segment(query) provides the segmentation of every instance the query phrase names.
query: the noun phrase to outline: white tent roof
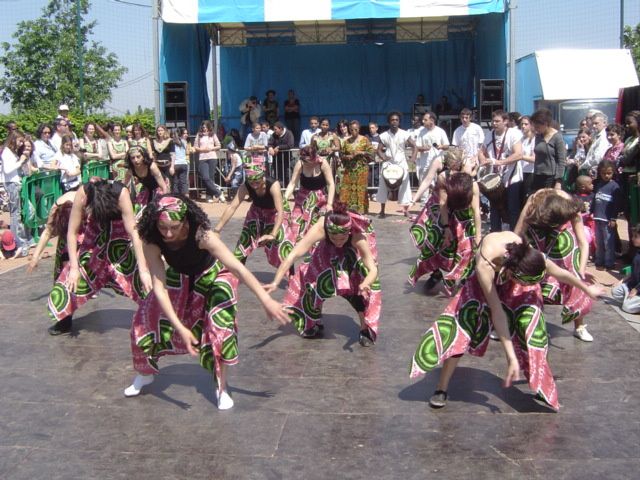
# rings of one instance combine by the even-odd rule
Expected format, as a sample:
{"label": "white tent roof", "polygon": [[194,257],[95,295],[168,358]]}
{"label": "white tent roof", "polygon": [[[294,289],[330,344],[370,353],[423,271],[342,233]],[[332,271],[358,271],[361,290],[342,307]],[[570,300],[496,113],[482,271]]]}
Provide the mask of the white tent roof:
{"label": "white tent roof", "polygon": [[537,51],[535,53],[544,99],[549,100],[601,98],[617,98],[620,88],[624,88],[639,85],[638,78],[629,49],[554,49]]}

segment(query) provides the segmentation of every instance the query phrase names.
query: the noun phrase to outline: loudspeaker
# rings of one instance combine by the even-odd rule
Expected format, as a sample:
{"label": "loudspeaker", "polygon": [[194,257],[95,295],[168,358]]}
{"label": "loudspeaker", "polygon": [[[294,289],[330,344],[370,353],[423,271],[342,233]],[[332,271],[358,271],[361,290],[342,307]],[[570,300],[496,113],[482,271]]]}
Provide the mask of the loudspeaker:
{"label": "loudspeaker", "polygon": [[492,118],[492,113],[497,110],[504,110],[504,85],[505,81],[501,79],[481,79],[479,82],[479,122],[491,122]]}
{"label": "loudspeaker", "polygon": [[164,85],[164,101],[165,125],[169,128],[188,128],[188,121],[189,117],[188,110],[188,86],[187,82],[166,82]]}

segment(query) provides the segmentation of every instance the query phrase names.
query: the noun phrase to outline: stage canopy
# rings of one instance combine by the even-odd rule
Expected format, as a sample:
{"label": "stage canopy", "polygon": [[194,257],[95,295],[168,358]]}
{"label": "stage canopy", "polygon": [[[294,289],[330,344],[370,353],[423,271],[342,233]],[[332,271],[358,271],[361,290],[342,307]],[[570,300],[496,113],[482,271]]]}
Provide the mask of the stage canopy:
{"label": "stage canopy", "polygon": [[389,0],[367,1],[325,0],[162,0],[163,29],[160,82],[185,81],[189,83],[190,129],[209,113],[205,74],[210,47],[207,40],[220,47],[220,71],[222,120],[227,126],[237,127],[239,123],[238,104],[250,95],[263,99],[268,88],[276,90],[282,118],[287,90],[294,89],[300,100],[304,126],[309,115],[328,116],[333,122],[339,118],[382,121],[386,112],[393,109],[408,112],[418,93],[424,94],[428,103],[435,105],[444,94],[454,107],[474,105],[476,82],[482,78],[504,78],[506,65],[505,0]]}

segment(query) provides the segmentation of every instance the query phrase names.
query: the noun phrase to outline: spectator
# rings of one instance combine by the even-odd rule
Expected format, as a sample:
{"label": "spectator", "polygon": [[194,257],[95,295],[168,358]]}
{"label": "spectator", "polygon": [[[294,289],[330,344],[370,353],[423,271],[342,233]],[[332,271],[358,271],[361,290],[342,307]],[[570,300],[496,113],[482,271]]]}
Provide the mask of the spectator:
{"label": "spectator", "polygon": [[156,164],[165,177],[169,179],[172,184],[173,180],[173,177],[175,173],[175,144],[166,126],[162,125],[158,125],[156,128],[155,137],[152,143],[152,148]]}
{"label": "spectator", "polygon": [[459,116],[461,124],[454,132],[452,140],[452,145],[460,147],[464,151],[466,160],[465,161],[469,162],[470,171],[476,170],[477,162],[478,152],[484,141],[485,135],[481,127],[477,124],[472,122],[472,111],[467,108],[463,108],[460,112]]}
{"label": "spectator", "polygon": [[281,185],[288,185],[291,173],[290,166],[291,155],[289,151],[295,146],[292,132],[287,129],[282,122],[276,122],[274,126],[274,133],[270,141],[268,152],[274,159],[274,171],[272,176],[278,180]]}
{"label": "spectator", "polygon": [[35,142],[35,149],[34,156],[37,168],[43,170],[52,170],[53,159],[57,151],[57,150],[51,140],[52,129],[50,125],[42,123],[38,127],[36,133],[37,139]]}
{"label": "spectator", "polygon": [[553,121],[551,112],[547,109],[538,109],[530,118],[536,133],[534,148],[535,161],[534,162],[534,175],[532,187],[533,192],[543,188],[552,188],[561,189],[566,160],[566,149],[564,140],[560,132],[552,127]]}
{"label": "spectator", "polygon": [[311,139],[313,136],[321,131],[319,127],[319,118],[316,116],[312,116],[309,121],[309,128],[304,130],[301,135],[299,144],[299,148],[301,149],[311,144]]}
{"label": "spectator", "polygon": [[69,134],[70,130],[69,129],[69,123],[64,117],[56,118],[54,125],[55,125],[55,133],[51,137],[51,142],[55,148],[55,152],[60,150],[62,136]]}
{"label": "spectator", "polygon": [[220,187],[213,181],[218,163],[217,151],[221,149],[220,141],[214,132],[213,125],[208,119],[202,122],[200,130],[196,137],[194,145],[194,150],[199,154],[198,165],[198,171],[205,187],[208,203],[213,203],[216,197],[220,203],[227,201]]}
{"label": "spectator", "polygon": [[374,153],[374,160],[373,164],[370,168],[368,181],[368,185],[377,188],[379,184],[379,163],[375,161],[375,157],[380,141],[380,136],[378,133],[379,127],[376,122],[370,122],[368,126],[369,130],[369,134],[367,136],[372,146]]}
{"label": "spectator", "polygon": [[[621,167],[618,163],[618,159],[622,153],[624,146],[623,140],[625,131],[621,125],[613,124],[606,127],[607,140],[611,146],[607,150],[604,155],[603,159],[611,161],[615,163],[617,167]],[[617,169],[615,177],[618,178]]]}
{"label": "spectator", "polygon": [[[248,135],[246,137],[244,144],[244,149],[250,154],[253,164],[260,165],[264,168],[266,168],[266,160],[265,155],[267,151],[269,143],[269,138],[267,133],[263,132],[260,123],[254,123],[252,132]],[[235,150],[239,149],[237,145],[234,149]]]}
{"label": "spectator", "polygon": [[428,109],[428,105],[426,105],[425,98],[423,94],[418,94],[414,103],[412,107],[412,116],[418,115],[419,116],[423,115]]}
{"label": "spectator", "polygon": [[279,119],[279,107],[278,103],[276,99],[276,92],[271,89],[266,92],[266,97],[263,102],[262,108],[265,119],[270,125],[274,125]]}
{"label": "spectator", "polygon": [[60,119],[64,119],[69,123],[67,124],[71,124],[69,117],[69,109],[68,105],[64,104],[61,104],[58,108],[58,114],[56,118],[56,120]]}
{"label": "spectator", "polygon": [[341,145],[344,140],[350,136],[349,133],[349,125],[347,121],[348,120],[342,119],[337,122],[336,129],[336,133]]}
{"label": "spectator", "polygon": [[73,137],[69,135],[62,136],[61,150],[57,152],[54,158],[54,164],[56,169],[60,170],[61,174],[61,183],[65,192],[77,190],[81,183],[81,171],[80,162],[73,150]]}
{"label": "spectator", "polygon": [[2,171],[5,189],[9,196],[10,229],[17,243],[16,257],[27,256],[30,245],[33,242],[30,235],[26,232],[20,218],[21,206],[20,194],[21,184],[21,180],[20,173],[25,162],[30,160],[24,155],[18,157],[18,151],[24,143],[24,135],[18,131],[13,131],[9,136],[1,155],[2,165]]}
{"label": "spectator", "polygon": [[173,129],[173,138],[175,158],[174,171],[174,177],[172,187],[172,193],[177,194],[181,194],[187,196],[189,191],[189,156],[191,152],[191,146],[189,142],[189,134],[186,128]]}
{"label": "spectator", "polygon": [[580,165],[580,170],[587,171],[591,170],[597,167],[604,156],[610,145],[607,139],[607,135],[606,128],[608,119],[607,116],[602,113],[595,113],[592,117],[592,127],[594,131],[593,142],[586,155],[586,159],[582,165]]}
{"label": "spectator", "polygon": [[84,125],[83,131],[84,135],[79,141],[79,151],[84,162],[99,161],[102,157],[101,145],[95,137],[96,130],[96,126],[94,122],[89,122]]}
{"label": "spectator", "polygon": [[439,103],[436,105],[435,112],[438,116],[451,114],[452,110],[453,110],[451,105],[449,104],[448,97],[446,96],[442,96]]}
{"label": "spectator", "polygon": [[146,131],[142,125],[138,121],[132,125],[131,139],[128,139],[129,148],[136,146],[145,149],[149,157],[153,158],[153,152],[150,139]]}
{"label": "spectator", "polygon": [[294,140],[300,138],[300,101],[296,98],[294,90],[290,89],[288,92],[288,98],[284,102],[284,106],[285,112],[284,117],[286,127],[294,134]]}
{"label": "spectator", "polygon": [[30,135],[25,135],[25,140],[22,146],[18,150],[18,155],[20,159],[24,156],[25,158],[23,165],[22,170],[20,174],[23,176],[28,176],[39,171],[39,170],[35,161],[34,150],[35,150],[34,143]]}
{"label": "spectator", "polygon": [[607,160],[602,160],[597,167],[598,180],[595,187],[592,211],[596,227],[595,233],[596,243],[595,265],[598,270],[609,269],[613,269],[615,262],[615,232],[617,228],[616,220],[620,207],[620,197],[621,191],[619,185],[613,179],[615,168],[615,164]]}
{"label": "spectator", "polygon": [[[623,191],[623,210],[628,223],[629,234],[631,231],[631,222],[630,209],[631,201],[630,194],[632,182],[636,180],[631,177],[637,174],[640,167],[640,110],[635,110],[628,113],[625,118],[625,125],[627,137],[625,141],[621,158],[619,158],[619,163],[622,167],[621,182],[621,187]],[[633,257],[633,245],[630,244],[629,252],[626,254],[628,261]]]}
{"label": "spectator", "polygon": [[111,163],[111,177],[115,180],[124,181],[127,171],[126,158],[129,146],[127,140],[121,137],[122,131],[122,124],[116,123],[112,125],[111,136],[107,143],[107,147]]}
{"label": "spectator", "polygon": [[426,112],[422,118],[422,125],[424,126],[417,130],[415,141],[417,154],[416,161],[416,172],[420,183],[426,176],[430,165],[433,159],[443,151],[449,148],[449,141],[445,131],[436,125],[437,119],[436,115],[432,112]]}
{"label": "spectator", "polygon": [[260,121],[260,118],[262,114],[262,110],[260,105],[256,96],[252,96],[242,101],[239,107],[241,114],[240,121],[243,127],[243,136],[246,137],[249,133],[253,124]]}
{"label": "spectator", "polygon": [[640,289],[640,249],[640,225],[633,226],[631,241],[634,248],[637,252],[633,258],[631,274],[628,277],[612,288],[611,293],[613,298],[621,304],[621,308],[624,312],[634,314],[640,313],[640,296],[637,294]]}
{"label": "spectator", "polygon": [[534,146],[535,134],[531,124],[531,120],[529,116],[521,116],[519,125],[522,136],[521,142],[522,146],[522,157],[521,162],[523,174],[522,200],[521,205],[523,206],[526,199],[531,192],[533,179],[535,158],[534,153]]}
{"label": "spectator", "polygon": [[13,234],[10,230],[3,230],[1,237],[1,241],[0,258],[4,259],[8,259],[16,257],[17,249],[15,238]]}
{"label": "spectator", "polygon": [[507,124],[508,128],[519,128],[520,120],[522,116],[519,112],[515,111],[517,112],[509,112],[508,115],[508,120]]}

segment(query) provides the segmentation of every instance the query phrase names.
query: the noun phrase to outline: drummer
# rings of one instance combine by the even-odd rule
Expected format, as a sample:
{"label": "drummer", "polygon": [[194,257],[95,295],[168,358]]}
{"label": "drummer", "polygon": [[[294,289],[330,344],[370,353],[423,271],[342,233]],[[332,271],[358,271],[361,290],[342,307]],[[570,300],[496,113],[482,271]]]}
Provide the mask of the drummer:
{"label": "drummer", "polygon": [[505,193],[500,199],[495,198],[491,201],[490,212],[490,232],[502,231],[502,224],[509,224],[509,231],[514,229],[520,215],[521,195],[521,190],[523,183],[523,175],[521,162],[522,154],[522,146],[521,142],[522,134],[517,128],[507,128],[508,116],[507,111],[497,110],[492,113],[492,123],[493,129],[487,134],[483,145],[478,153],[481,169],[479,175],[495,172],[500,174]]}
{"label": "drummer", "polygon": [[385,208],[389,193],[387,186],[384,179],[384,169],[387,164],[393,164],[398,165],[404,169],[404,175],[399,189],[398,198],[398,204],[402,206],[404,215],[409,216],[408,210],[411,203],[411,192],[409,178],[408,165],[405,153],[405,149],[409,149],[415,152],[415,142],[407,131],[399,128],[400,124],[401,114],[395,111],[389,113],[387,118],[390,128],[380,135],[380,141],[377,152],[378,161],[384,160],[380,173],[380,181],[376,199],[380,204],[380,211],[379,218],[386,218]]}

